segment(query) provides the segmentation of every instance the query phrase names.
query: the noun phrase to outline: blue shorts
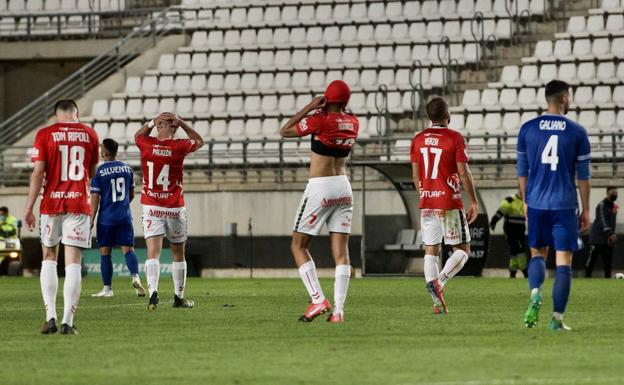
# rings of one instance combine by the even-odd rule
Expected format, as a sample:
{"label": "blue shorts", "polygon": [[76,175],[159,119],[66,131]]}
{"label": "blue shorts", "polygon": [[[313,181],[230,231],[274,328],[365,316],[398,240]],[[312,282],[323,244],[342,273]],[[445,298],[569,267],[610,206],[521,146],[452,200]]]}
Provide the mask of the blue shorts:
{"label": "blue shorts", "polygon": [[532,248],[553,247],[557,251],[577,251],[579,233],[576,209],[558,210],[542,210],[529,207],[527,216],[528,226],[528,234],[529,246]]}
{"label": "blue shorts", "polygon": [[97,248],[104,247],[126,246],[133,247],[134,245],[134,230],[131,222],[111,225],[100,224],[98,221],[97,228]]}

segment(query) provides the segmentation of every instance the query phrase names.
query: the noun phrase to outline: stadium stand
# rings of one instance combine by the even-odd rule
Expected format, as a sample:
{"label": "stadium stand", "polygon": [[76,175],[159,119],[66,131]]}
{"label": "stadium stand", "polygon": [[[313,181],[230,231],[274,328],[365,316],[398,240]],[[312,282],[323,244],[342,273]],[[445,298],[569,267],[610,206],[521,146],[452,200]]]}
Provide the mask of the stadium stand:
{"label": "stadium stand", "polygon": [[[589,128],[598,158],[616,159],[615,147],[622,144],[624,88],[624,12],[619,1],[604,0],[598,9],[574,9],[570,17],[565,5],[543,0],[344,1],[338,0],[298,1],[253,1],[187,0],[158,14],[166,20],[153,27],[162,34],[185,32],[188,43],[160,56],[152,69],[126,77],[124,89],[114,89],[110,98],[94,100],[85,120],[93,125],[101,136],[109,136],[124,144],[122,152],[135,165],[137,152],[132,140],[137,127],[161,111],[174,111],[190,121],[211,143],[190,159],[198,168],[304,164],[309,145],[306,141],[284,141],[277,135],[280,124],[333,79],[345,79],[354,89],[350,107],[361,120],[361,136],[354,157],[401,162],[408,160],[409,137],[424,124],[423,101],[431,94],[443,94],[454,103],[452,125],[466,136],[473,159],[483,162],[483,173],[492,171],[486,165],[495,161],[499,178],[501,165],[515,160],[515,134],[521,122],[544,111],[543,83],[557,77],[573,84],[574,102],[570,115]],[[29,0],[18,4],[11,1],[4,6],[44,13],[54,9],[67,10],[66,2]]]}

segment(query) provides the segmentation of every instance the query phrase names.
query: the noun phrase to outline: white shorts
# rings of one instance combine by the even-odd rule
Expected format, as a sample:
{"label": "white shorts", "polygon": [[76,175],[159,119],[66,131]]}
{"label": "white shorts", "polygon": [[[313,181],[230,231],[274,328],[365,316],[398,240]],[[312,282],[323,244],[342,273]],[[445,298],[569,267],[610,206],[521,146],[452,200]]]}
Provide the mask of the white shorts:
{"label": "white shorts", "polygon": [[76,214],[69,213],[56,215],[40,214],[40,231],[41,243],[47,247],[54,247],[61,242],[65,245],[69,246],[73,246],[86,249],[91,247],[91,235],[90,216],[83,214]]}
{"label": "white shorts", "polygon": [[463,209],[454,209],[450,210],[438,209],[421,209],[421,226],[423,243],[430,246],[434,245],[441,244],[443,240],[446,245],[455,245],[467,243],[471,241],[469,229],[465,214]]}
{"label": "white shorts", "polygon": [[181,243],[187,241],[187,222],[186,211],[184,207],[176,208],[168,208],[144,205],[143,212],[142,221],[145,239],[157,236],[164,236],[172,243]]}
{"label": "white shorts", "polygon": [[318,235],[324,223],[326,223],[329,232],[350,234],[353,209],[353,195],[351,186],[346,175],[338,175],[340,176],[322,177],[311,178],[308,183],[296,214],[294,222],[293,231],[314,236]]}

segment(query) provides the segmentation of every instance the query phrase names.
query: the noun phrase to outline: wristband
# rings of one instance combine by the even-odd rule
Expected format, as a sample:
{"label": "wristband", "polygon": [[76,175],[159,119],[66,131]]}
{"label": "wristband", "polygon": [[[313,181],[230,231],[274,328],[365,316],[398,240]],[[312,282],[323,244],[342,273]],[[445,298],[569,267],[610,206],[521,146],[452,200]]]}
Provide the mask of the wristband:
{"label": "wristband", "polygon": [[153,118],[147,125],[149,129],[153,129],[155,125]]}

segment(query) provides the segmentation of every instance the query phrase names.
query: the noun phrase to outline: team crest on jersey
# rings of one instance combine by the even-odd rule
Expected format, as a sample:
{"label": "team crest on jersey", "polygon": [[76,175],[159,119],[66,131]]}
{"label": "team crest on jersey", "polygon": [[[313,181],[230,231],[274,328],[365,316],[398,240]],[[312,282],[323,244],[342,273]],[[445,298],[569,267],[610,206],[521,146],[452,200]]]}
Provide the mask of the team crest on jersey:
{"label": "team crest on jersey", "polygon": [[447,185],[452,188],[455,193],[459,193],[460,189],[460,185],[461,183],[459,178],[457,174],[454,174],[447,178]]}
{"label": "team crest on jersey", "polygon": [[307,131],[308,128],[307,123],[307,118],[303,118],[299,123],[299,124],[301,131]]}

